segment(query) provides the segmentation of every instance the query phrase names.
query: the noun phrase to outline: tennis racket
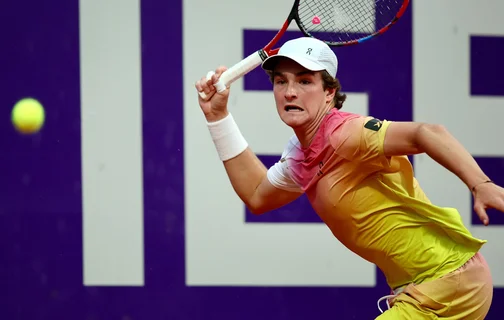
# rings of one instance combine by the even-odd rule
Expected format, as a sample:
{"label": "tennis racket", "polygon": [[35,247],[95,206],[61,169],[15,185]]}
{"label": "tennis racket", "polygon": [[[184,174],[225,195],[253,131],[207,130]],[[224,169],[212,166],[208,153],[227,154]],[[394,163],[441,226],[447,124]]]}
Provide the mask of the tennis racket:
{"label": "tennis racket", "polygon": [[[402,17],[409,4],[409,0],[295,0],[290,12],[282,27],[270,42],[264,47],[251,54],[222,73],[218,81],[214,86],[218,92],[222,92],[232,83],[260,65],[267,58],[278,53],[279,48],[273,48],[283,36],[293,19],[304,36],[315,38],[324,42],[331,47],[349,46],[361,43],[384,33]],[[204,92],[199,92],[200,96],[205,100],[210,99],[213,94],[207,96]],[[207,73],[207,79],[211,78],[213,71]]]}

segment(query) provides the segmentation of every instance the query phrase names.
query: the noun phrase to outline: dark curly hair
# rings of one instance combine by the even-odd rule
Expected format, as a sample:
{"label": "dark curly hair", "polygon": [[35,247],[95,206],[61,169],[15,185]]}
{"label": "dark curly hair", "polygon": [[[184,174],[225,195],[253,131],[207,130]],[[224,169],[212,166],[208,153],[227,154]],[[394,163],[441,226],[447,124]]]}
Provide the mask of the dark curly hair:
{"label": "dark curly hair", "polygon": [[347,97],[346,94],[342,93],[341,90],[341,85],[338,79],[331,76],[328,72],[324,70],[322,73],[322,77],[324,88],[324,90],[328,88],[334,88],[335,90],[335,94],[333,99],[334,107],[338,109],[341,109]]}

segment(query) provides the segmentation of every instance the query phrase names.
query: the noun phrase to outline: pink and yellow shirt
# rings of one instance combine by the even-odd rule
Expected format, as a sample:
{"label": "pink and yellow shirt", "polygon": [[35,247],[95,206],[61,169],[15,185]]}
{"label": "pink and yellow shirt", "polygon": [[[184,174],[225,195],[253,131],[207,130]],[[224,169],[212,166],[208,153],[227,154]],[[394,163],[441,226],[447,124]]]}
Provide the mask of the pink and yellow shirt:
{"label": "pink and yellow shirt", "polygon": [[412,165],[406,156],[386,157],[383,151],[384,137],[391,122],[340,111],[334,108],[326,115],[309,147],[303,149],[295,135],[289,140],[279,161],[268,170],[268,178],[273,185],[284,190],[305,193],[314,209],[339,241],[356,254],[378,266],[386,276],[389,286],[394,289],[412,282],[417,284],[443,275],[458,268],[474,255],[486,241],[475,238],[463,224],[459,212],[453,208],[438,207],[432,204],[422,190],[414,176]]}

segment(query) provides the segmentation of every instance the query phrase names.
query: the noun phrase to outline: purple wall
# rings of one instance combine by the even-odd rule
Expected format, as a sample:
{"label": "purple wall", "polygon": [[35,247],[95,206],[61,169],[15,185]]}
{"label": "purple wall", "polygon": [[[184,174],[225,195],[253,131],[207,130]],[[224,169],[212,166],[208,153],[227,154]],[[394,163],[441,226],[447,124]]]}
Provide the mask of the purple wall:
{"label": "purple wall", "polygon": [[[169,180],[144,169],[145,287],[83,287],[80,122],[78,1],[53,0],[49,1],[3,1],[0,5],[0,150],[0,169],[0,282],[1,298],[0,319],[151,319],[321,319],[371,319],[377,316],[376,299],[389,292],[379,271],[376,288],[241,288],[233,287],[211,288],[186,288],[185,283],[184,244],[184,185],[182,81],[165,82],[167,74],[183,75],[182,64],[169,61],[182,61],[182,1],[142,0],[141,5],[142,37],[143,125],[144,160],[154,165],[167,163]],[[377,117],[398,120],[412,120],[412,23],[411,6],[399,24],[377,41],[367,42],[365,46],[339,50],[340,59],[348,61],[340,72],[344,90],[366,92],[370,95],[370,113]],[[21,136],[15,133],[10,123],[10,108],[20,97],[32,96],[41,100],[47,108],[47,123],[42,133],[32,136]],[[272,35],[267,31],[244,30],[245,52],[250,51]],[[245,89],[267,90],[267,80],[253,73],[246,78]],[[504,310],[501,304],[495,303],[488,319],[499,319]],[[276,212],[259,218],[263,222],[287,221]],[[157,198],[152,190],[168,190],[172,195],[169,200]],[[169,109],[162,103],[168,90],[175,102]],[[288,222],[307,221],[318,222],[316,218],[301,216]],[[173,139],[167,143],[165,136],[167,126],[172,129]],[[493,301],[503,300],[504,292],[498,289]],[[244,212],[244,219],[253,224],[254,218]],[[473,86],[473,90],[479,93],[483,88]]]}

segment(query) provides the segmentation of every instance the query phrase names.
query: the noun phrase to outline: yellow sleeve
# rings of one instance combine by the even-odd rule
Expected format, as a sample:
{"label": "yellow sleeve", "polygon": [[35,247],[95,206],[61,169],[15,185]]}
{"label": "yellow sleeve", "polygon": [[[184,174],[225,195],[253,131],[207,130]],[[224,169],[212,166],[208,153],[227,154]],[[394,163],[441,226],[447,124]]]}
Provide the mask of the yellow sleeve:
{"label": "yellow sleeve", "polygon": [[390,163],[390,158],[385,156],[383,149],[385,134],[391,122],[386,120],[381,120],[371,117],[360,117],[348,121],[339,128],[335,130],[331,137],[331,142],[337,154],[350,161],[355,161],[378,167],[389,167]]}

